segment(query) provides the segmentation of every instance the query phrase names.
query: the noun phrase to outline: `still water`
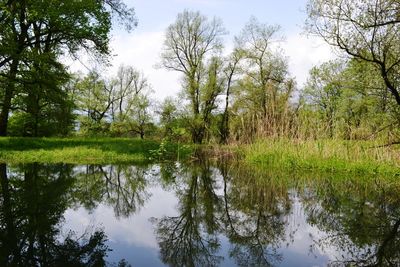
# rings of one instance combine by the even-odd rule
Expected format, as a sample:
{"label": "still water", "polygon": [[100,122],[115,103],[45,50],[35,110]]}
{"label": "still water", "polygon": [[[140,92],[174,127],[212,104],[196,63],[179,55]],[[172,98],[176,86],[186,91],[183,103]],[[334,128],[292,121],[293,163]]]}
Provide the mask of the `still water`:
{"label": "still water", "polygon": [[41,164],[13,165],[0,164],[0,266],[252,266],[400,266],[400,183],[395,180],[359,177],[336,177],[332,175],[303,174],[262,170],[251,170],[226,162],[212,163],[206,160],[190,163],[163,163],[155,165],[59,165]]}

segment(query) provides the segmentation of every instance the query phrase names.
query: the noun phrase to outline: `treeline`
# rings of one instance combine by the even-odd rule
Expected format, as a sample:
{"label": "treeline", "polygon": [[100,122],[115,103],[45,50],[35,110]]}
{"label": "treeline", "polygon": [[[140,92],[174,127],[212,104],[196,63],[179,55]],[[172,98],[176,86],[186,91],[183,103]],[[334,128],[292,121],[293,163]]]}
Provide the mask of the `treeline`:
{"label": "treeline", "polygon": [[[262,138],[287,138],[316,139],[320,138],[365,139],[381,138],[391,142],[399,139],[400,103],[397,99],[398,92],[400,55],[399,25],[394,14],[385,11],[391,8],[390,1],[379,1],[379,5],[372,5],[376,0],[370,0],[358,5],[354,1],[346,0],[346,4],[360,11],[348,15],[358,28],[351,28],[347,31],[338,31],[333,23],[351,23],[340,16],[343,8],[337,1],[312,1],[308,4],[309,20],[307,26],[310,32],[318,34],[347,53],[348,57],[327,62],[313,68],[305,85],[300,87],[290,74],[288,68],[289,62],[281,47],[283,40],[279,26],[266,25],[252,17],[240,33],[233,38],[233,49],[229,52],[224,49],[223,45],[227,32],[220,19],[206,17],[197,12],[185,11],[177,15],[176,21],[167,28],[160,63],[163,68],[181,73],[181,83],[182,91],[179,97],[166,99],[160,103],[153,99],[151,86],[143,73],[131,66],[120,66],[116,75],[106,76],[99,71],[93,70],[86,74],[74,74],[51,72],[37,73],[33,66],[25,69],[25,73],[36,74],[33,86],[13,81],[17,93],[13,95],[9,110],[10,120],[8,131],[10,135],[34,136],[69,135],[73,134],[88,135],[157,137],[196,143],[213,142],[217,143],[250,142]],[[11,84],[7,78],[3,78],[4,84]],[[376,38],[365,45],[369,38]],[[2,101],[3,110],[6,101]],[[348,33],[353,29],[355,34]]]}
{"label": "treeline", "polygon": [[120,0],[98,0],[72,1],[56,0],[52,1],[40,0],[20,0],[16,1],[0,0],[0,131],[0,136],[11,134],[31,136],[52,135],[67,135],[73,128],[74,119],[71,115],[74,105],[69,96],[68,86],[71,76],[64,62],[68,58],[76,59],[83,53],[99,60],[106,60],[110,55],[109,41],[112,21],[117,20],[130,30],[137,25],[134,10],[129,8]]}

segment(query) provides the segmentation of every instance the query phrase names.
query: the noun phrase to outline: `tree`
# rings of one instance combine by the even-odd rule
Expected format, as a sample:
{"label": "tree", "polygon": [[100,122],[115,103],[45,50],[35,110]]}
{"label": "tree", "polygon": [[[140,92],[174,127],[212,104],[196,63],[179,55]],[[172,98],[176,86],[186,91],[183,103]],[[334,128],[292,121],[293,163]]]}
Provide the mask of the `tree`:
{"label": "tree", "polygon": [[12,102],[12,115],[10,118],[8,129],[9,134],[20,136],[37,136],[66,135],[72,131],[74,124],[74,104],[69,89],[69,81],[71,78],[64,67],[60,64],[48,64],[47,59],[42,59],[40,63],[30,67],[30,69],[21,67],[21,76],[24,80],[24,84],[15,88],[19,92],[14,98]]}
{"label": "tree", "polygon": [[279,43],[282,38],[278,36],[279,26],[272,26],[261,23],[252,17],[236,40],[236,46],[240,48],[244,54],[242,62],[243,76],[239,83],[235,92],[235,98],[234,109],[236,114],[240,117],[242,134],[248,138],[252,138],[257,132],[270,135],[278,134],[285,130],[288,107],[288,101],[294,89],[295,84],[293,80],[288,77],[288,65],[287,60],[281,53],[274,43]]}
{"label": "tree", "polygon": [[129,111],[131,121],[128,122],[130,126],[130,130],[140,135],[140,138],[143,139],[149,127],[148,127],[151,122],[152,117],[151,116],[150,109],[151,101],[148,95],[144,94],[138,94],[131,100],[132,104],[132,108]]}
{"label": "tree", "polygon": [[93,70],[85,77],[80,80],[77,84],[77,91],[78,95],[76,99],[78,107],[86,116],[81,115],[81,127],[83,131],[98,133],[106,130],[104,124],[109,116],[112,105],[118,101],[118,97],[116,93],[116,84],[112,81],[108,81],[102,78],[97,70]]}
{"label": "tree", "polygon": [[121,65],[118,70],[117,74],[115,78],[113,78],[113,83],[115,84],[116,88],[115,94],[117,101],[111,105],[112,111],[112,116],[113,120],[122,121],[126,120],[129,111],[134,101],[130,101],[141,93],[148,93],[143,91],[149,91],[150,85],[146,77],[140,72],[131,66],[127,66]]}
{"label": "tree", "polygon": [[151,86],[145,76],[134,68],[130,66],[121,66],[117,72],[116,76],[107,78],[101,75],[98,70],[94,70],[79,80],[76,85],[76,101],[80,115],[81,129],[83,133],[96,133],[107,132],[110,128],[112,134],[120,136],[133,132],[143,137],[148,129],[150,122],[150,107],[151,102],[149,96],[152,91]]}
{"label": "tree", "polygon": [[345,89],[342,94],[342,98],[340,102],[340,106],[339,115],[345,123],[347,129],[345,134],[345,138],[368,138],[380,136],[386,139],[390,142],[398,140],[398,133],[400,122],[400,107],[387,89],[383,80],[378,70],[372,65],[364,61],[354,59],[349,61],[342,75],[345,85]]}
{"label": "tree", "polygon": [[399,125],[398,114],[399,107],[386,88],[383,80],[376,68],[367,62],[355,59],[349,61],[337,60],[326,62],[311,69],[309,78],[302,93],[301,98],[302,104],[299,113],[302,115],[298,122],[304,127],[313,128],[315,136],[322,136],[326,135],[331,138],[335,136],[347,139],[367,139],[378,134],[383,135],[391,141],[393,135],[396,135],[395,126]]}
{"label": "tree", "polygon": [[243,50],[237,47],[234,50],[226,60],[227,64],[224,68],[223,72],[226,80],[225,85],[225,105],[220,124],[219,128],[220,134],[220,143],[225,144],[227,143],[230,135],[229,126],[229,106],[231,91],[232,87],[234,83],[234,78],[238,71],[239,64],[242,59],[244,55]]}
{"label": "tree", "polygon": [[201,143],[204,137],[208,116],[213,109],[209,104],[215,101],[208,97],[216,95],[214,92],[204,92],[203,89],[210,87],[202,87],[202,84],[209,73],[210,69],[207,70],[206,63],[207,57],[218,54],[222,47],[221,36],[225,34],[225,31],[220,20],[215,18],[210,21],[198,12],[191,12],[186,10],[182,13],[178,14],[176,21],[167,28],[164,44],[164,50],[162,54],[162,64],[166,69],[180,72],[184,75],[183,78],[184,91],[185,95],[189,101],[192,113],[191,133],[193,142],[197,143]]}
{"label": "tree", "polygon": [[237,44],[240,47],[245,51],[247,61],[246,72],[247,75],[258,89],[259,95],[260,107],[262,111],[262,117],[266,119],[267,113],[268,84],[274,82],[279,83],[283,82],[283,78],[287,71],[287,64],[284,58],[277,56],[277,53],[272,50],[272,44],[275,42],[279,42],[279,37],[275,36],[279,33],[280,26],[272,26],[260,23],[253,17],[246,25],[239,37],[236,38]]}
{"label": "tree", "polygon": [[176,104],[173,98],[166,98],[161,104],[160,109],[156,112],[159,114],[160,118],[160,123],[163,128],[164,131],[163,136],[168,138],[172,137],[174,132],[174,128],[176,128],[177,116],[177,102]]}
{"label": "tree", "polygon": [[150,84],[144,74],[140,72],[133,67],[129,66],[121,66],[118,71],[116,77],[112,78],[112,82],[115,86],[115,91],[113,94],[117,100],[112,102],[110,111],[112,123],[111,125],[113,134],[124,135],[131,133],[138,134],[143,139],[146,133],[149,130],[151,122],[151,115],[150,111],[151,103],[150,94],[153,92]]}
{"label": "tree", "polygon": [[367,0],[363,1],[349,0],[344,0],[340,1],[334,0],[310,0],[307,9],[309,18],[307,26],[309,31],[322,37],[327,43],[336,47],[348,54],[351,57],[370,63],[379,71],[387,89],[395,99],[398,105],[400,105],[400,84],[398,79],[400,72],[400,24],[399,18],[400,2],[393,0]]}
{"label": "tree", "polygon": [[325,63],[318,67],[313,67],[310,71],[310,75],[305,88],[304,94],[309,104],[315,106],[317,111],[321,113],[328,129],[328,134],[331,139],[334,135],[335,121],[337,121],[337,116],[341,94],[344,86],[341,76],[345,66],[344,62],[336,61],[335,61]]}
{"label": "tree", "polygon": [[28,81],[24,80],[23,70],[31,71],[33,67],[48,70],[52,66],[60,64],[60,56],[76,55],[80,48],[97,56],[106,56],[110,54],[109,45],[109,35],[111,28],[111,17],[115,16],[125,22],[129,30],[136,24],[134,16],[133,9],[128,9],[121,0],[104,0],[70,1],[57,0],[53,1],[33,0],[10,1],[0,0],[0,76],[4,77],[1,81],[3,87],[0,115],[0,135],[6,135],[9,115],[12,108],[12,100],[16,94],[17,87],[24,87]]}

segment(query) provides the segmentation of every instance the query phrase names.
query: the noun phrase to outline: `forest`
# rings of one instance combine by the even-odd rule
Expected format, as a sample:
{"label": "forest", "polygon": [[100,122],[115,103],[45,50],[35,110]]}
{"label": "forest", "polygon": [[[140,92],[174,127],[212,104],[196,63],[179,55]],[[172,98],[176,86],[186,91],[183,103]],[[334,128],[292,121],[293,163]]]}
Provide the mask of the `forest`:
{"label": "forest", "polygon": [[[337,58],[315,66],[310,70],[305,85],[299,84],[289,70],[289,59],[282,48],[285,38],[279,25],[271,25],[254,17],[250,18],[238,35],[232,37],[219,17],[206,17],[197,11],[183,10],[165,30],[163,47],[157,67],[180,74],[181,91],[178,96],[158,99],[145,73],[129,62],[120,66],[115,74],[110,74],[95,66],[86,71],[72,72],[65,63],[67,59],[77,61],[82,54],[90,56],[100,66],[106,66],[112,54],[109,44],[113,23],[130,32],[135,31],[138,21],[134,10],[120,0],[95,0],[80,2],[22,0],[24,1],[0,1],[0,136],[17,137],[79,137],[83,138],[118,137],[146,139],[172,143],[226,145],[251,144],[274,140],[291,140],[295,142],[315,142],[320,140],[348,141],[355,142],[364,141],[371,147],[387,147],[392,159],[398,160],[396,145],[400,139],[400,41],[399,2],[390,0],[346,1],[309,0],[306,8],[307,19],[303,26],[307,34],[320,37],[337,51]],[[224,47],[224,41],[228,38],[234,43],[230,50]]]}

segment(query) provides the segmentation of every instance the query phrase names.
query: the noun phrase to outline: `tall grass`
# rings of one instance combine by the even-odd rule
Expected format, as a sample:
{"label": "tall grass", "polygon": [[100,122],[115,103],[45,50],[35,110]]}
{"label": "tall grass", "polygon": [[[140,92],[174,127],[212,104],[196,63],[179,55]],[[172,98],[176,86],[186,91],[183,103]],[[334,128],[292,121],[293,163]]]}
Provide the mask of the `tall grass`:
{"label": "tall grass", "polygon": [[[239,155],[244,159],[244,163],[248,163],[264,168],[275,168],[307,170],[317,170],[335,172],[346,172],[376,174],[387,174],[393,176],[400,176],[400,146],[379,147],[379,143],[371,141],[353,141],[331,140],[304,141],[284,139],[266,139],[250,145],[226,146],[206,150],[206,156],[210,157],[233,156]],[[179,145],[151,140],[145,140],[126,138],[0,138],[0,162],[17,163],[40,162],[54,163],[58,162],[88,164],[99,164],[140,162],[165,159],[174,160],[187,157],[192,154],[195,146]]]}
{"label": "tall grass", "polygon": [[160,153],[160,142],[152,140],[144,140],[128,138],[0,138],[0,162],[15,163],[41,162],[52,163],[60,162],[69,163],[80,163],[95,164],[141,162],[154,160],[155,153],[158,159],[176,159],[178,154],[183,158],[191,152],[191,148],[187,146],[178,146],[170,143],[164,144]]}
{"label": "tall grass", "polygon": [[370,141],[353,141],[331,140],[307,141],[289,140],[285,139],[275,140],[271,139],[257,142],[253,144],[240,147],[240,152],[243,156],[245,161],[256,165],[295,169],[313,169],[325,171],[347,172],[368,173],[372,174],[379,173],[393,175],[400,175],[400,146],[380,147],[378,143]]}

